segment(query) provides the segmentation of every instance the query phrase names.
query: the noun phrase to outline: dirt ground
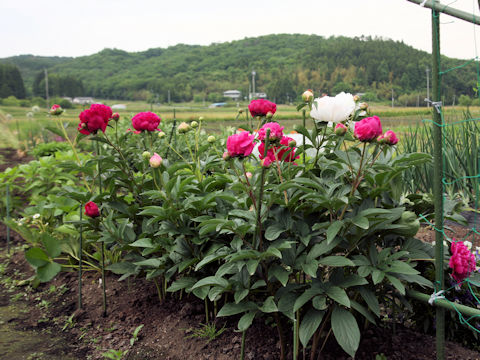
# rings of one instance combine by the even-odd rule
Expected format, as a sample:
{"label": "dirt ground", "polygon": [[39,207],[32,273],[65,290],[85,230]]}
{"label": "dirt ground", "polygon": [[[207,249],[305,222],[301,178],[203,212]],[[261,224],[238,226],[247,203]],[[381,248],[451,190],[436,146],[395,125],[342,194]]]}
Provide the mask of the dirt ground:
{"label": "dirt ground", "polygon": [[[208,359],[215,360],[240,359],[241,334],[234,331],[238,318],[219,318],[216,322],[217,330],[225,326],[225,331],[214,340],[208,341],[204,338],[195,337],[195,330],[205,323],[204,304],[194,297],[185,296],[181,299],[169,295],[163,303],[159,301],[154,283],[143,279],[135,279],[119,282],[117,276],[109,274],[106,281],[108,313],[106,317],[102,317],[102,297],[99,272],[88,272],[83,275],[83,310],[77,310],[78,287],[78,276],[76,272],[62,272],[51,282],[32,289],[28,284],[28,279],[35,273],[26,262],[21,248],[22,240],[17,234],[13,234],[13,243],[17,245],[15,254],[7,256],[5,246],[6,228],[0,224],[0,305],[18,304],[30,310],[10,320],[19,329],[46,332],[65,340],[57,349],[53,349],[43,357],[33,357],[27,353],[24,359],[48,359],[61,353],[77,359],[103,359],[102,354],[109,350],[126,351],[124,360],[199,360]],[[361,343],[355,359],[375,359],[377,355],[384,354],[378,359],[409,360],[435,359],[435,337],[419,333],[398,324],[394,332],[391,322],[380,322],[378,327],[371,326],[363,331]],[[269,318],[255,320],[246,337],[246,360],[274,360],[279,358],[279,344],[277,332]],[[463,347],[456,343],[446,342],[447,359],[458,359],[467,360],[480,359],[480,353]],[[340,360],[349,358],[331,338],[326,345],[321,358],[328,360]],[[430,242],[434,239],[434,229],[422,228],[417,237]],[[455,225],[451,232],[458,238],[463,238],[469,230]],[[139,325],[145,325],[139,332],[138,340],[131,345],[132,334]],[[287,348],[291,349],[291,334],[287,334],[289,344]],[[290,351],[286,359],[293,358]]]}

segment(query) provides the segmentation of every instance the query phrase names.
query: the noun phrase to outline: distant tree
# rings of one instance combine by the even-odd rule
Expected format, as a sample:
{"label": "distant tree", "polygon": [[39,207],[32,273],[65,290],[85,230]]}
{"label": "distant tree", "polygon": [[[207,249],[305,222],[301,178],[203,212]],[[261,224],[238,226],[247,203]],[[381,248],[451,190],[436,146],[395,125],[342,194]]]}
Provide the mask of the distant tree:
{"label": "distant tree", "polygon": [[0,64],[0,98],[7,98],[5,97],[13,96],[18,99],[24,99],[26,94],[24,85],[22,77],[19,70],[16,65],[6,64]]}

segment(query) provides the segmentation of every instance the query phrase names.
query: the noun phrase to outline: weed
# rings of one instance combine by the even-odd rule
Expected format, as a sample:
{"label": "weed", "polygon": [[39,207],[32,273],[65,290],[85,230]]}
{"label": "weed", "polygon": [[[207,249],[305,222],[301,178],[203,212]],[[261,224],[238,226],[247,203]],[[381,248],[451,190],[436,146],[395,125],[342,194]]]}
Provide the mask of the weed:
{"label": "weed", "polygon": [[137,340],[138,342],[138,335],[141,329],[143,328],[144,324],[140,324],[134,331],[132,337],[130,340],[130,344],[132,347]]}
{"label": "weed", "polygon": [[108,351],[102,354],[103,357],[107,359],[116,360],[120,360],[124,357],[123,356],[127,354],[127,350],[123,351],[121,350],[117,350],[109,349]]}
{"label": "weed", "polygon": [[23,294],[22,293],[18,293],[14,295],[10,298],[11,302],[16,302],[20,300],[22,298]]}
{"label": "weed", "polygon": [[72,328],[75,326],[75,321],[73,320],[74,314],[73,314],[68,317],[68,318],[66,317],[65,321],[65,325],[63,326],[62,331],[66,331],[64,330]]}
{"label": "weed", "polygon": [[201,327],[193,330],[193,334],[186,337],[187,338],[200,338],[207,339],[207,343],[208,343],[213,340],[220,336],[225,330],[225,324],[221,329],[217,330],[216,327],[215,323],[209,323],[207,324],[200,324]]}

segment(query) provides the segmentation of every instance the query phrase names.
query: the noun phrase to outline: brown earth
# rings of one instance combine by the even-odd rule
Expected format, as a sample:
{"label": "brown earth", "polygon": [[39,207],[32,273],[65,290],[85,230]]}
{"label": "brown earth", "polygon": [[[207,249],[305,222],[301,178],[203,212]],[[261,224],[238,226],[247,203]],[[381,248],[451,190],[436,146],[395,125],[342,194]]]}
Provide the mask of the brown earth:
{"label": "brown earth", "polygon": [[[36,290],[30,287],[27,280],[35,273],[26,262],[21,248],[22,238],[14,233],[12,242],[18,246],[14,255],[7,256],[5,249],[1,248],[0,263],[6,265],[0,276],[0,306],[18,303],[28,307],[29,311],[11,320],[18,329],[50,332],[67,340],[58,351],[79,359],[103,359],[102,354],[110,349],[128,351],[124,359],[131,360],[199,360],[208,359],[215,360],[240,359],[241,334],[234,332],[238,318],[229,319],[219,318],[215,321],[217,330],[225,326],[225,331],[215,339],[209,342],[204,338],[194,337],[194,329],[200,328],[205,322],[204,304],[192,296],[180,298],[169,295],[164,303],[159,301],[155,285],[144,279],[135,279],[119,282],[115,275],[109,273],[106,280],[108,312],[106,317],[102,317],[102,298],[99,272],[88,272],[83,275],[83,309],[77,311],[78,277],[76,272],[62,272],[50,283],[40,285]],[[435,338],[412,330],[398,324],[394,333],[391,321],[380,321],[378,327],[371,326],[362,332],[362,338],[356,359],[375,359],[376,355],[383,354],[388,360],[435,359]],[[279,346],[278,335],[270,318],[255,320],[246,337],[246,360],[274,360],[279,358]],[[447,359],[458,359],[467,360],[480,359],[480,353],[451,342],[446,342]],[[331,337],[325,347],[321,359],[332,360],[349,359]],[[434,230],[422,227],[418,235],[422,240],[431,242],[434,237]],[[130,342],[135,328],[143,324],[138,340],[131,347]],[[467,234],[468,230],[454,225],[453,231],[459,239]],[[0,246],[5,247],[6,228],[0,224]],[[286,358],[292,359],[291,351]],[[287,348],[292,348],[290,339]]]}

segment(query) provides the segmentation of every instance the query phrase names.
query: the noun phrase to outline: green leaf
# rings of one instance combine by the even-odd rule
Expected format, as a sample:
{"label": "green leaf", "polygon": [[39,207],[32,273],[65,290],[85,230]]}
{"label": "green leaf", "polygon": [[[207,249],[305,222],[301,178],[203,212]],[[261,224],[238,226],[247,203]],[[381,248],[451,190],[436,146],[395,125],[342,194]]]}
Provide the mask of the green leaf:
{"label": "green leaf", "polygon": [[277,223],[273,223],[275,224],[271,225],[266,229],[265,234],[265,238],[268,240],[272,241],[278,238],[282,233],[286,231],[283,227],[282,224]]}
{"label": "green leaf", "polygon": [[319,260],[319,264],[329,266],[343,267],[346,266],[354,266],[355,264],[349,259],[345,257],[341,256],[329,256]]}
{"label": "green leaf", "polygon": [[335,286],[331,286],[331,287],[327,289],[326,294],[332,299],[338,303],[347,307],[350,307],[350,300],[345,290],[339,287]]}
{"label": "green leaf", "polygon": [[61,245],[59,240],[53,237],[48,234],[43,234],[42,237],[42,241],[47,253],[50,257],[50,258],[54,258],[60,255],[61,251]]}
{"label": "green leaf", "polygon": [[359,287],[358,290],[360,294],[365,301],[372,312],[378,316],[376,317],[380,316],[380,308],[378,300],[374,292],[364,287]]}
{"label": "green leaf", "polygon": [[372,279],[375,286],[377,284],[384,280],[385,273],[377,269],[373,269],[372,272]]}
{"label": "green leaf", "polygon": [[273,277],[272,276],[276,278],[283,285],[281,286],[286,286],[289,277],[289,273],[287,270],[282,267],[278,265],[274,265],[268,270],[269,280]]}
{"label": "green leaf", "polygon": [[47,282],[53,279],[61,270],[61,265],[57,263],[53,262],[50,262],[45,265],[38,268],[37,269],[37,278],[42,282]]}
{"label": "green leaf", "polygon": [[255,303],[251,302],[248,302],[244,303],[236,304],[232,303],[228,303],[224,305],[217,315],[219,317],[236,315],[237,314],[245,312],[250,310],[254,310],[258,309],[257,305]]}
{"label": "green leaf", "polygon": [[348,311],[340,307],[336,306],[333,311],[331,317],[331,323],[333,332],[338,343],[342,348],[346,352],[352,357],[355,357],[355,354],[359,346],[360,340],[360,332],[355,317]]}
{"label": "green leaf", "polygon": [[278,310],[277,306],[275,303],[274,298],[273,296],[269,296],[264,302],[262,306],[258,309],[261,311],[265,313],[270,313],[279,311]]}
{"label": "green leaf", "polygon": [[310,309],[304,316],[301,322],[299,330],[299,337],[301,342],[304,347],[306,347],[311,338],[318,328],[322,321],[324,315],[324,311],[319,311],[314,309]]}
{"label": "green leaf", "polygon": [[115,263],[108,266],[106,269],[113,272],[115,274],[121,275],[126,274],[134,274],[136,271],[137,267],[133,264],[129,262],[118,262],[120,263]]}
{"label": "green leaf", "polygon": [[326,233],[327,235],[327,244],[331,242],[336,236],[342,227],[343,225],[343,220],[338,220],[340,221],[336,221],[329,226]]}
{"label": "green leaf", "polygon": [[27,260],[32,266],[37,268],[45,265],[50,262],[50,260],[48,256],[43,250],[43,249],[36,247],[30,249],[25,252],[25,256]]}
{"label": "green leaf", "polygon": [[306,303],[315,296],[323,293],[323,290],[318,288],[310,288],[302,293],[295,301],[293,308],[293,312],[295,312],[298,310]]}
{"label": "green leaf", "polygon": [[352,223],[358,227],[366,230],[367,229],[369,228],[369,222],[367,218],[363,216],[354,216],[356,217],[352,218]]}
{"label": "green leaf", "polygon": [[315,260],[312,260],[308,262],[301,265],[304,272],[308,275],[313,278],[316,278],[317,275],[318,265],[320,263]]}
{"label": "green leaf", "polygon": [[129,244],[129,246],[135,247],[148,248],[152,248],[156,246],[152,243],[151,239],[147,238],[141,238],[143,239],[139,239],[134,242]]}
{"label": "green leaf", "polygon": [[386,274],[386,276],[388,279],[397,290],[403,295],[405,295],[405,288],[403,284],[402,284],[400,280],[393,276]]}
{"label": "green leaf", "polygon": [[313,259],[315,259],[324,254],[330,251],[334,248],[341,242],[341,238],[336,238],[335,240],[329,243],[326,242],[328,241],[323,241],[320,243],[315,244],[310,251],[307,256],[307,262]]}
{"label": "green leaf", "polygon": [[50,131],[56,135],[61,137],[61,138],[65,140],[63,132],[59,129],[55,127],[51,126],[45,126],[46,129]]}
{"label": "green leaf", "polygon": [[159,259],[155,258],[152,258],[141,261],[133,263],[138,266],[143,266],[156,268],[160,267],[161,263],[161,262]]}
{"label": "green leaf", "polygon": [[234,299],[236,304],[240,303],[248,294],[249,293],[249,289],[240,289],[242,290],[237,290],[234,294]]}
{"label": "green leaf", "polygon": [[255,316],[256,312],[254,311],[250,311],[246,313],[240,318],[240,319],[238,323],[238,330],[242,332],[247,330],[251,325]]}
{"label": "green leaf", "polygon": [[204,286],[219,286],[225,288],[229,287],[229,283],[226,279],[219,277],[214,276],[211,276],[204,278],[199,281],[193,286],[192,285],[192,290]]}
{"label": "green leaf", "polygon": [[322,295],[318,295],[320,296],[315,296],[312,300],[312,305],[315,309],[320,310],[324,310],[328,307],[326,303],[326,296]]}
{"label": "green leaf", "polygon": [[419,274],[419,272],[413,268],[410,264],[402,261],[397,260],[392,263],[390,267],[385,270],[388,272],[403,274],[410,275],[415,275]]}
{"label": "green leaf", "polygon": [[197,279],[189,277],[183,277],[173,282],[169,288],[168,287],[167,292],[174,292],[178,291],[182,289],[187,289],[189,290],[197,281]]}
{"label": "green leaf", "polygon": [[351,307],[361,314],[370,322],[375,325],[376,325],[376,323],[375,318],[371,315],[373,314],[369,313],[367,309],[363,306],[357,302],[353,300],[351,300]]}

